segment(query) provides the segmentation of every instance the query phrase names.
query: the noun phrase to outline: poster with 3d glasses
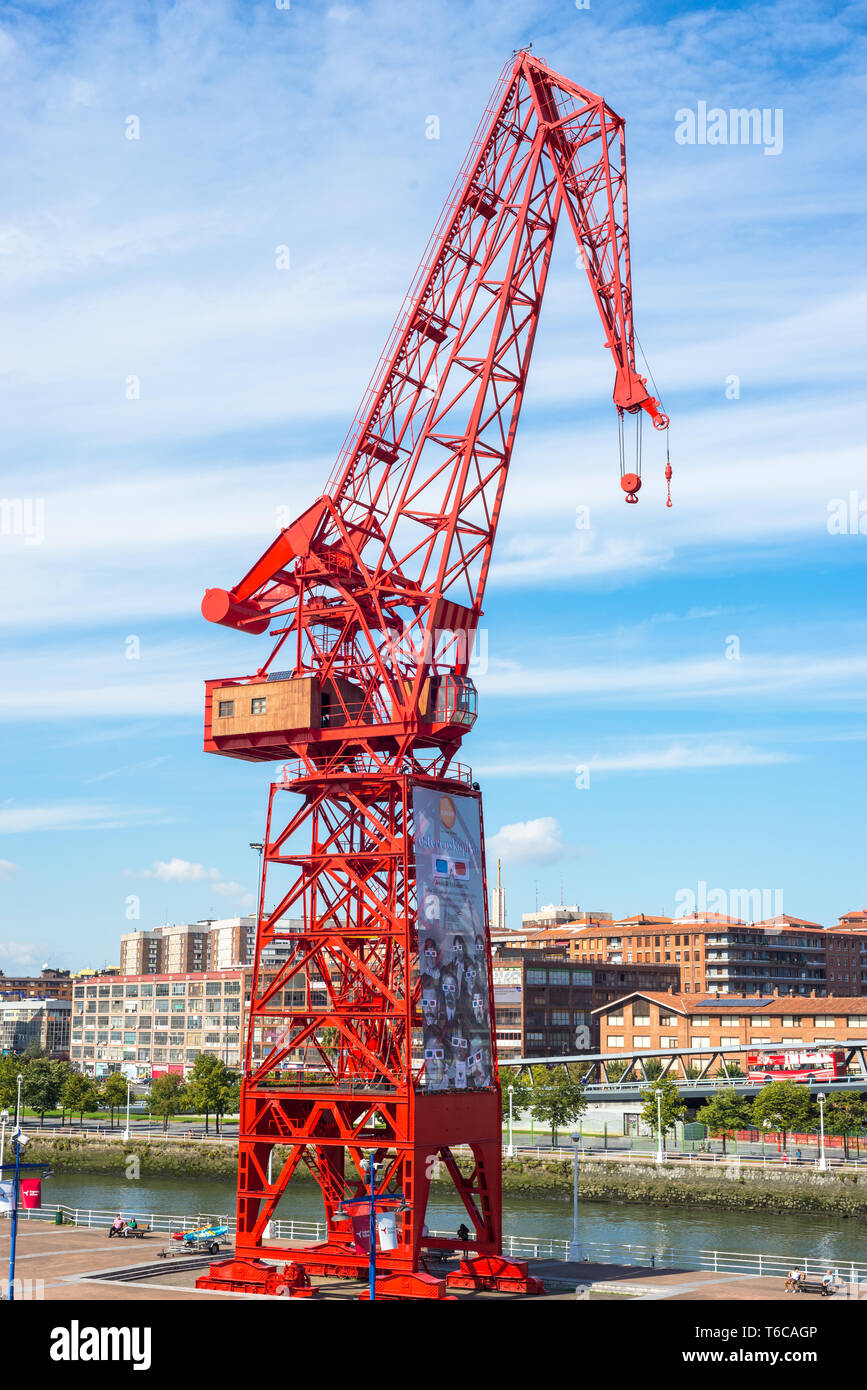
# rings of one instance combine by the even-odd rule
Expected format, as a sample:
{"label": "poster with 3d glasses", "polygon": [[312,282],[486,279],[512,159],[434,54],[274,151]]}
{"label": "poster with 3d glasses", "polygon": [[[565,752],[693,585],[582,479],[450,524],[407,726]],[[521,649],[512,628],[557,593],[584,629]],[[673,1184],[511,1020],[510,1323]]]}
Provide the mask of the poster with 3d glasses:
{"label": "poster with 3d glasses", "polygon": [[472,797],[448,794],[417,785],[413,790],[414,829],[413,834],[418,902],[418,950],[421,981],[420,1006],[423,1022],[423,1064],[418,1084],[428,1091],[449,1092],[491,1088],[493,1084],[491,1026],[479,801]]}

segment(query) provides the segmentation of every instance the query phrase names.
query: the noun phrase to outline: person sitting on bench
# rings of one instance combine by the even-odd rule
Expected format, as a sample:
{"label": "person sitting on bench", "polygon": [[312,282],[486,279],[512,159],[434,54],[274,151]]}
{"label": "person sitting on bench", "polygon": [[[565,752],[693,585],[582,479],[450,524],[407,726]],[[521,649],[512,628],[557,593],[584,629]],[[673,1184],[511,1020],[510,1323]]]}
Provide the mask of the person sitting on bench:
{"label": "person sitting on bench", "polygon": [[130,1235],[130,1233],[134,1233],[138,1231],[137,1223],[134,1217],[127,1223],[123,1232],[124,1236]]}
{"label": "person sitting on bench", "polygon": [[109,1238],[123,1234],[125,1228],[123,1218],[118,1214],[114,1221],[110,1227],[108,1232]]}
{"label": "person sitting on bench", "polygon": [[802,1273],[797,1269],[792,1269],[786,1279],[784,1287],[784,1292],[798,1292],[798,1287],[802,1279]]}

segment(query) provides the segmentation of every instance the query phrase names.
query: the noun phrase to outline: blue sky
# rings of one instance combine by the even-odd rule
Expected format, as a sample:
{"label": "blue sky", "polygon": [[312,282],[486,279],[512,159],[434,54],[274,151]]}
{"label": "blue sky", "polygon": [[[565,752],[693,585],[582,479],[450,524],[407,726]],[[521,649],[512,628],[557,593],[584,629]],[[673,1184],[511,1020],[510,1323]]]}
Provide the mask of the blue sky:
{"label": "blue sky", "polygon": [[[863,608],[867,482],[863,444],[865,8],[846,4],[677,5],[605,3],[316,3],[294,0],[288,10],[271,4],[0,4],[4,129],[0,149],[0,255],[3,496],[43,501],[41,544],[7,526],[0,537],[3,751],[0,796],[0,967],[115,963],[129,894],[140,897],[140,925],[236,912],[251,901],[269,770],[201,754],[202,680],[256,668],[264,645],[199,619],[203,588],[232,584],[323,484],[503,61],[526,40],[555,68],[606,98],[626,119],[636,326],[672,420],[673,510],[664,508],[660,439],[651,440],[640,507],[624,507],[618,483],[611,365],[565,222],[550,276],[486,603],[487,668],[479,674],[481,718],[463,750],[484,786],[490,858],[502,852],[510,922],[541,899],[615,911],[669,911],[686,888],[783,890],[785,911],[825,922],[864,902],[866,624]],[[783,148],[677,143],[676,112],[707,105],[783,110]],[[828,531],[835,499],[849,509],[849,535]],[[439,116],[440,139],[425,138],[427,116]],[[290,269],[274,266],[280,245],[290,247]],[[576,767],[589,767],[589,787],[576,788]]]}

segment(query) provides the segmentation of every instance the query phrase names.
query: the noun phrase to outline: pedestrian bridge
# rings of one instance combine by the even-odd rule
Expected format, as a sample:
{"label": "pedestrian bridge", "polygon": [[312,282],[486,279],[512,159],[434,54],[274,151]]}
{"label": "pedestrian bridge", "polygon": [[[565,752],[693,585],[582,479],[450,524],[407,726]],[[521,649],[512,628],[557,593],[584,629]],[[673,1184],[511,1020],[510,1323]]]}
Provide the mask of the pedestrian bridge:
{"label": "pedestrian bridge", "polygon": [[[636,1099],[652,1080],[663,1078],[673,1081],[686,1099],[705,1100],[721,1089],[734,1089],[737,1094],[753,1097],[768,1083],[751,1082],[736,1073],[745,1071],[746,1055],[757,1051],[754,1043],[740,1046],[726,1046],[725,1050],[702,1048],[679,1048],[602,1054],[578,1053],[556,1056],[509,1058],[500,1057],[499,1065],[504,1086],[508,1085],[508,1071],[527,1071],[532,1067],[577,1064],[585,1068],[583,1083],[588,1096],[599,1102]],[[799,1083],[809,1087],[812,1095],[846,1092],[867,1093],[867,1041],[837,1043],[834,1048],[844,1051],[849,1076],[833,1081],[814,1081]],[[642,1076],[641,1064],[652,1060],[661,1064],[653,1077]],[[731,1067],[736,1056],[738,1060],[732,1073]],[[692,1069],[698,1073],[694,1076],[687,1075]]]}

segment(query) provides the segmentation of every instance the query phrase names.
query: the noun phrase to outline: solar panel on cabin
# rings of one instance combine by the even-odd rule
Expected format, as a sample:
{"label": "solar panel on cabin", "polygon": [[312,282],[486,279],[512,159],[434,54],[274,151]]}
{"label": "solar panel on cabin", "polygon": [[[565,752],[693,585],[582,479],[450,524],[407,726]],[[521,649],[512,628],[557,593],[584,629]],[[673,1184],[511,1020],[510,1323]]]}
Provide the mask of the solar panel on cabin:
{"label": "solar panel on cabin", "polygon": [[288,679],[292,679],[292,672],[288,671],[279,671],[277,672],[272,672],[267,675],[267,681],[275,681]]}

